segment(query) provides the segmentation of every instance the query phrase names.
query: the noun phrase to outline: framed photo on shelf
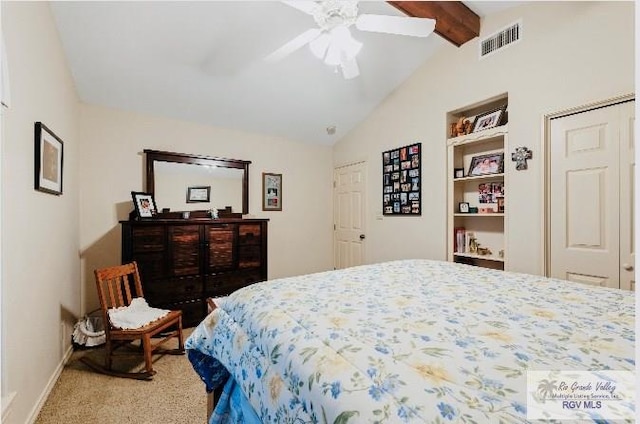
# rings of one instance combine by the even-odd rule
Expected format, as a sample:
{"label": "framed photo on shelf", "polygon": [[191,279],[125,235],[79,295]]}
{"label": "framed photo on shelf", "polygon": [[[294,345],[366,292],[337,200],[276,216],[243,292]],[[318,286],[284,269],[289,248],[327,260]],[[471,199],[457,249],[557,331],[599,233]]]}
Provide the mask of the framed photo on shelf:
{"label": "framed photo on shelf", "polygon": [[35,169],[35,182],[34,187],[36,190],[56,195],[62,195],[63,185],[63,141],[58,137],[41,122],[35,122],[35,144],[34,149]]}
{"label": "framed photo on shelf", "polygon": [[503,169],[504,153],[495,153],[480,155],[472,157],[468,173],[468,176],[476,176],[489,174],[502,173]]}
{"label": "framed photo on shelf", "polygon": [[383,215],[421,216],[421,143],[413,144],[390,150],[382,153],[383,187],[382,191],[383,199]]}
{"label": "framed photo on shelf", "polygon": [[478,186],[479,199],[479,203],[498,203],[498,199],[501,197],[504,197],[504,183],[500,182],[494,182],[492,183],[480,183]]}
{"label": "framed photo on shelf", "polygon": [[470,207],[468,202],[460,202],[459,205],[459,213],[469,213],[469,207]]}
{"label": "framed photo on shelf", "polygon": [[187,187],[186,203],[203,203],[210,202],[210,196],[211,186],[193,186],[193,187]]}
{"label": "framed photo on shelf", "polygon": [[506,105],[492,111],[477,115],[475,119],[472,131],[473,132],[481,131],[499,126],[502,120],[505,111]]}
{"label": "framed photo on shelf", "polygon": [[150,193],[140,192],[136,192],[132,191],[131,193],[136,213],[139,218],[152,218],[156,214],[157,210],[153,196],[154,195]]}
{"label": "framed photo on shelf", "polygon": [[268,173],[262,173],[262,211],[282,211],[282,174]]}
{"label": "framed photo on shelf", "polygon": [[462,178],[465,176],[464,173],[464,168],[455,168],[454,171],[454,178]]}
{"label": "framed photo on shelf", "polygon": [[497,212],[502,213],[504,213],[505,209],[505,201],[504,197],[498,197],[497,200]]}

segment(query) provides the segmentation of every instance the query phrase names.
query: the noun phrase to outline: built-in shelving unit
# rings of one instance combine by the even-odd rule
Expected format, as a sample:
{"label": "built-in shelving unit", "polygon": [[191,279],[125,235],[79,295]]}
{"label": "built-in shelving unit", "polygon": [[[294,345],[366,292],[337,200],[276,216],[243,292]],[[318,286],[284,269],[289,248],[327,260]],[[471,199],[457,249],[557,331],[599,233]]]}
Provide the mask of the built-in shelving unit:
{"label": "built-in shelving unit", "polygon": [[[507,239],[505,231],[508,212],[506,204],[508,185],[507,181],[506,152],[508,129],[507,119],[508,96],[506,93],[447,113],[448,189],[448,229],[449,239],[447,256],[449,261],[458,262],[498,269],[505,269],[508,255],[507,246]],[[476,119],[482,119],[497,110],[502,110],[500,119],[492,124],[490,128],[452,137],[452,127],[462,118],[467,118],[472,130]],[[486,167],[471,166],[485,161]],[[461,202],[470,209],[460,210]],[[487,161],[492,162],[490,167]],[[463,232],[464,236],[457,235]]]}

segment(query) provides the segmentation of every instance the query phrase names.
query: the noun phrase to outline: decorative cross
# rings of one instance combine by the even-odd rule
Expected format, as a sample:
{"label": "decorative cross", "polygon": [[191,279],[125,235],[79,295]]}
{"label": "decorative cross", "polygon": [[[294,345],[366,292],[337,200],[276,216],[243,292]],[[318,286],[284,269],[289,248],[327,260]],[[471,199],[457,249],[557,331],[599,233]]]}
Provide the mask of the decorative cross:
{"label": "decorative cross", "polygon": [[526,147],[517,147],[512,155],[512,161],[516,161],[516,170],[524,170],[528,169],[527,159],[532,159],[532,151]]}

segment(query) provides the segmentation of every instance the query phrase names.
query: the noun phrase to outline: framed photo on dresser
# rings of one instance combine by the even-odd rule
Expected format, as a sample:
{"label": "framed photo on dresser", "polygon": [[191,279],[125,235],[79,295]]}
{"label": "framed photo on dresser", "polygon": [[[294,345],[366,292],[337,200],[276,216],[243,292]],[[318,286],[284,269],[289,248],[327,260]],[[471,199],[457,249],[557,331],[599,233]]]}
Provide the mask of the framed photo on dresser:
{"label": "framed photo on dresser", "polygon": [[417,143],[386,151],[382,153],[383,187],[382,191],[383,203],[383,215],[421,216],[421,143]]}
{"label": "framed photo on dresser", "polygon": [[152,193],[138,192],[131,192],[136,213],[139,218],[151,218],[155,215],[157,211],[154,199]]}

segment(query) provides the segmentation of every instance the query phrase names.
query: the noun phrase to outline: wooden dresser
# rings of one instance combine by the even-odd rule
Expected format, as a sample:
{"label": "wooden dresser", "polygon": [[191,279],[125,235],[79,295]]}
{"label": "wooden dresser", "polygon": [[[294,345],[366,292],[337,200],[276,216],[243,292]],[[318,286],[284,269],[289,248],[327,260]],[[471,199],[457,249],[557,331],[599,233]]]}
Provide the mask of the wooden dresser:
{"label": "wooden dresser", "polygon": [[196,219],[163,219],[122,221],[122,262],[138,261],[145,297],[151,306],[168,309],[178,309],[183,311],[183,326],[188,327],[196,325],[206,316],[207,309],[206,298],[226,295],[247,285],[267,279],[267,219],[247,219],[231,218],[214,220],[200,218]]}

